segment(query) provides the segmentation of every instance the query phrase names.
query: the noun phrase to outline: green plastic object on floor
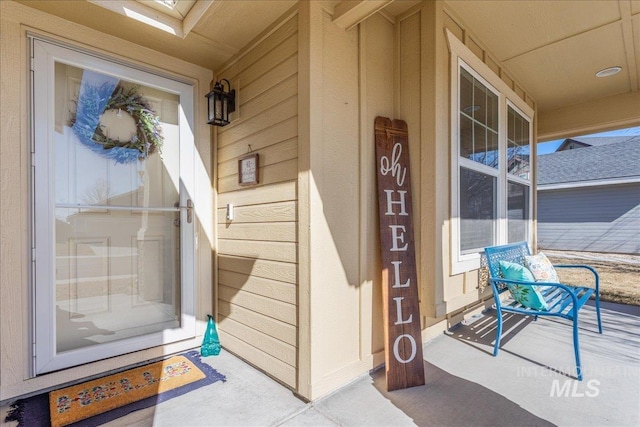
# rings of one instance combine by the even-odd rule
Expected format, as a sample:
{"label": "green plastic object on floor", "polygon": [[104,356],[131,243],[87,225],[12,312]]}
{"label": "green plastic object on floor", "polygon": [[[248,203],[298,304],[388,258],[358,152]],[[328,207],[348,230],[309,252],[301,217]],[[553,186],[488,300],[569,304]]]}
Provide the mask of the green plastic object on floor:
{"label": "green plastic object on floor", "polygon": [[201,355],[205,357],[208,356],[214,356],[219,355],[221,351],[221,347],[217,331],[215,322],[212,316],[208,314],[208,321],[206,330],[201,348]]}

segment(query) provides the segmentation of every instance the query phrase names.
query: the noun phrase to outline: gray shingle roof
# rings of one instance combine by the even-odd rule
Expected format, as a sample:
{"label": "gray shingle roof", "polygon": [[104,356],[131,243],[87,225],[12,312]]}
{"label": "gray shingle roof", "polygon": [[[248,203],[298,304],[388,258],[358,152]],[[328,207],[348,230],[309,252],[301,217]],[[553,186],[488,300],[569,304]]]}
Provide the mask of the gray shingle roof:
{"label": "gray shingle roof", "polygon": [[[561,151],[539,156],[537,160],[537,185],[581,182],[623,178],[640,177],[640,136],[632,136],[608,143],[602,141],[590,147]],[[597,138],[601,141],[606,138]]]}
{"label": "gray shingle roof", "polygon": [[638,138],[638,136],[625,136],[603,137],[593,137],[587,136],[585,137],[575,137],[567,139],[561,145],[556,151],[559,151],[567,142],[572,141],[580,143],[591,146],[599,146],[612,144],[626,141],[630,139]]}

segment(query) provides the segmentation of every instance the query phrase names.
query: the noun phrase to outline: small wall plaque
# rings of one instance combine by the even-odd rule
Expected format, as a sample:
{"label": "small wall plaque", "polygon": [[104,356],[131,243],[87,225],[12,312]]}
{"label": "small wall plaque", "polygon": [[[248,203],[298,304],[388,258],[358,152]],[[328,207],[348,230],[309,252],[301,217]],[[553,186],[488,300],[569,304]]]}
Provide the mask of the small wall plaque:
{"label": "small wall plaque", "polygon": [[239,159],[238,164],[238,183],[243,186],[254,185],[258,184],[259,180],[258,171],[259,173],[259,155],[256,153],[251,153]]}

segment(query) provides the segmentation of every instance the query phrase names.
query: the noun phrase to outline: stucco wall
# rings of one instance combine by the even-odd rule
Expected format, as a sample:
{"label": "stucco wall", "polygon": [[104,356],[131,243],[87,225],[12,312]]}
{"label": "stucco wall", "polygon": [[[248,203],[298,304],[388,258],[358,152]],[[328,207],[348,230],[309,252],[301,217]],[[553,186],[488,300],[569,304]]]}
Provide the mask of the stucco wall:
{"label": "stucco wall", "polygon": [[[204,101],[212,75],[211,71],[58,18],[10,1],[1,1],[0,6],[0,42],[2,102],[0,106],[0,206],[0,235],[1,245],[0,272],[0,400],[115,369],[199,345],[207,313],[213,312],[212,281],[212,250],[216,237],[212,222],[211,175],[210,129],[206,124],[206,107]],[[28,62],[27,30],[35,34],[42,34],[136,64],[144,57],[144,67],[154,67],[166,74],[172,74],[193,83],[195,104],[195,139],[197,147],[196,174],[197,187],[195,195],[198,241],[196,284],[198,330],[199,336],[193,339],[63,370],[29,379],[31,310],[30,289],[30,257],[29,168],[28,111]],[[140,32],[144,36],[145,28],[141,27]]]}

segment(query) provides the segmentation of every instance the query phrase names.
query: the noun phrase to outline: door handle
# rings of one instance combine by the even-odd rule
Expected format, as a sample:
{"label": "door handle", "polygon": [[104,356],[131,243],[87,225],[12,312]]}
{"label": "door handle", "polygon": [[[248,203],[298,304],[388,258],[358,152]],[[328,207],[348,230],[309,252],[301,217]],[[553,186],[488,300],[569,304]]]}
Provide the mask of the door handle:
{"label": "door handle", "polygon": [[[178,209],[186,209],[187,217],[187,221],[188,223],[192,223],[193,219],[193,207],[194,207],[193,203],[191,199],[188,199],[186,205],[187,206],[180,206],[178,201],[173,205]],[[179,219],[173,222],[178,226],[179,226]]]}

